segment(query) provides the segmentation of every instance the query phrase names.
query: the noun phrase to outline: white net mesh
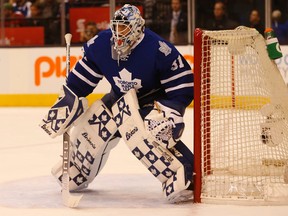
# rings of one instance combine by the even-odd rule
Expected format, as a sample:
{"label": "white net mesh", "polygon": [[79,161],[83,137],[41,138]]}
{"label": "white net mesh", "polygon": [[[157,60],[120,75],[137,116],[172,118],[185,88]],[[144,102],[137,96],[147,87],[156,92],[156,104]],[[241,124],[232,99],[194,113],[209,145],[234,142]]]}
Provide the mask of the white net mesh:
{"label": "white net mesh", "polygon": [[200,110],[201,118],[202,176],[202,200],[208,199],[217,200],[254,200],[267,202],[288,203],[288,185],[285,181],[285,169],[287,169],[288,149],[288,95],[287,88],[275,64],[269,59],[264,38],[255,30],[242,27],[235,30],[219,31],[203,31],[202,40],[201,86],[201,106]]}

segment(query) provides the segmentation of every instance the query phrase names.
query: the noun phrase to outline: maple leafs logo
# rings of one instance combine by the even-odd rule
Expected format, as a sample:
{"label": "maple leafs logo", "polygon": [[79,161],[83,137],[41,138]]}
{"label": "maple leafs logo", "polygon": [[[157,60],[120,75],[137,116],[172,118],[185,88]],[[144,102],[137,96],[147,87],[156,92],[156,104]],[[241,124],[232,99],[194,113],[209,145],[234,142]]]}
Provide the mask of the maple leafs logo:
{"label": "maple leafs logo", "polygon": [[159,51],[160,51],[166,56],[168,56],[171,52],[172,50],[165,42],[159,41],[159,46],[160,44]]}
{"label": "maple leafs logo", "polygon": [[120,78],[118,77],[113,77],[114,81],[116,86],[118,86],[121,92],[125,93],[129,91],[130,89],[134,88],[138,93],[138,89],[142,88],[141,81],[140,79],[133,79],[132,81],[132,73],[131,73],[127,70],[125,68],[119,72]]}

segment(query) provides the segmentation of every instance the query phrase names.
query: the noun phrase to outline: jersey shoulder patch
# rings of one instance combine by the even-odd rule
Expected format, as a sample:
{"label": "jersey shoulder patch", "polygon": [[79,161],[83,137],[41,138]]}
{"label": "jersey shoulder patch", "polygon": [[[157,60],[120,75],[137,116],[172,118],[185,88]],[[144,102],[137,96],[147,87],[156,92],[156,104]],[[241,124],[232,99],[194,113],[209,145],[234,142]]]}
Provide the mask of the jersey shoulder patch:
{"label": "jersey shoulder patch", "polygon": [[98,35],[95,35],[94,37],[90,39],[87,43],[87,47],[88,47],[93,44],[94,44],[95,41],[98,37]]}
{"label": "jersey shoulder patch", "polygon": [[168,46],[168,44],[163,41],[159,41],[159,47],[160,45],[159,50],[161,52],[166,56],[169,56],[167,55],[171,54],[172,49]]}

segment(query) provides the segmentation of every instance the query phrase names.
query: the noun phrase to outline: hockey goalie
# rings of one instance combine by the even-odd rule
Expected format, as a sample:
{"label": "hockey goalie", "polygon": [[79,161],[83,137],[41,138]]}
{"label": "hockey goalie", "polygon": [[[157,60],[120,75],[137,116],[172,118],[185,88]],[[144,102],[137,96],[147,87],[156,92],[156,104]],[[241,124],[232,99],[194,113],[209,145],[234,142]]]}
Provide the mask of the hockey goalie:
{"label": "hockey goalie", "polygon": [[[77,62],[75,66],[69,74],[58,99],[42,120],[40,125],[43,130],[53,138],[60,135],[69,130],[72,145],[69,172],[69,190],[78,191],[87,187],[99,173],[107,161],[109,153],[117,144],[121,138],[125,141],[131,152],[161,183],[164,196],[171,204],[189,200],[193,198],[193,179],[194,156],[187,146],[180,140],[184,127],[183,116],[186,108],[193,99],[194,78],[190,66],[174,46],[147,28],[138,8],[132,5],[127,4],[115,12],[110,24],[110,29],[102,31],[83,46],[84,54],[83,58]],[[88,109],[85,97],[91,93],[104,76],[111,85],[111,91],[100,100],[95,101]],[[52,173],[61,184],[62,177],[62,166],[61,162],[53,167]]]}

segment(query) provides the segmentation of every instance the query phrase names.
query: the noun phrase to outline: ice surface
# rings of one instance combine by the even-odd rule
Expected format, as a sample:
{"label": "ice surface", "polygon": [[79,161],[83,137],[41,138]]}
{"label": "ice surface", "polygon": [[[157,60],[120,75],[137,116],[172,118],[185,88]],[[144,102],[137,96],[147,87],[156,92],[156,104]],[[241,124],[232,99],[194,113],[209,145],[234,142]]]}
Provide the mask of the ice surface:
{"label": "ice surface", "polygon": [[[49,108],[0,108],[1,135],[0,152],[0,216],[58,216],[62,215],[77,216],[98,215],[137,216],[151,215],[164,216],[209,216],[216,215],[227,216],[254,215],[269,216],[274,215],[283,216],[288,214],[288,206],[242,206],[220,205],[196,204],[190,202],[176,205],[167,203],[162,195],[161,185],[129,151],[123,142],[113,149],[107,164],[101,173],[84,193],[84,197],[80,202],[79,207],[75,209],[70,209],[62,205],[60,192],[61,188],[50,174],[51,167],[59,160],[62,149],[62,136],[52,139],[38,128],[38,124]],[[182,139],[192,150],[192,109],[189,109],[185,115],[186,129]]]}

